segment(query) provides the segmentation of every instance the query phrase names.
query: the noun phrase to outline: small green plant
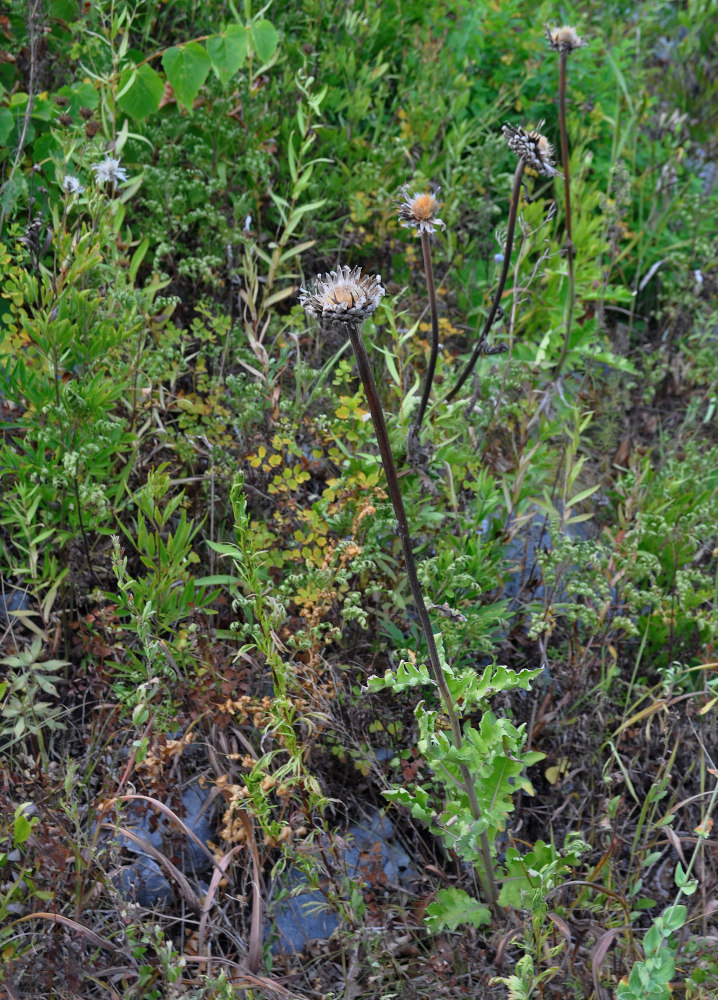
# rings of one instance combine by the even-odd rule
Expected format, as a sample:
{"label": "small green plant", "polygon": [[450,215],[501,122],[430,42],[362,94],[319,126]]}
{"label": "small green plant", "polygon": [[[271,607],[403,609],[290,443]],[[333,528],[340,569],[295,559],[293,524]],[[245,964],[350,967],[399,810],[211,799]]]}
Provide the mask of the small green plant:
{"label": "small green plant", "polygon": [[[429,781],[391,789],[385,793],[389,799],[407,807],[415,818],[420,819],[464,860],[477,867],[485,863],[479,845],[484,838],[493,846],[514,807],[514,797],[519,790],[532,794],[532,787],[524,772],[527,767],[543,759],[543,753],[525,750],[525,725],[517,727],[506,719],[497,718],[490,708],[490,697],[513,690],[527,690],[541,670],[515,672],[501,666],[488,665],[480,676],[471,666],[458,670],[447,664],[440,635],[436,635],[436,642],[447,688],[463,724],[461,745],[456,747],[445,728],[442,711],[428,708],[423,700],[418,703],[415,712],[418,728],[417,748],[431,773]],[[404,660],[395,671],[388,671],[383,678],[369,678],[369,690],[388,689],[398,693],[411,687],[428,690],[433,683],[425,666]],[[456,890],[442,891],[426,913],[433,928],[456,926]],[[466,922],[489,921],[489,911],[466,898]],[[464,784],[463,767],[472,776],[480,815],[475,817]],[[500,868],[492,859],[492,877],[499,878]],[[507,904],[510,900],[503,889],[497,901]],[[480,714],[479,726],[474,727],[468,719]]]}
{"label": "small green plant", "polygon": [[64,679],[57,676],[57,672],[70,665],[66,660],[42,659],[43,640],[38,636],[33,639],[29,648],[15,655],[0,659],[0,665],[10,668],[0,686],[0,751],[7,751],[11,745],[28,737],[34,740],[44,755],[46,750],[45,731],[52,733],[66,729],[63,717],[66,713],[58,690]]}
{"label": "small green plant", "polygon": [[15,955],[15,946],[12,941],[13,933],[10,924],[11,918],[24,911],[28,897],[37,894],[39,900],[47,897],[41,890],[36,890],[34,879],[34,866],[24,858],[25,846],[39,822],[34,804],[30,802],[23,802],[16,806],[11,815],[3,816],[0,822],[0,874],[3,878],[3,885],[0,891],[0,955],[3,959]]}
{"label": "small green plant", "polygon": [[[682,896],[691,897],[700,886],[693,872],[713,827],[712,815],[718,800],[718,782],[713,788],[703,820],[695,830],[696,843],[688,864],[677,863],[674,879],[678,891],[672,904],[656,917],[643,939],[644,958],[634,963],[628,976],[624,976],[618,985],[616,993],[617,1000],[642,1000],[645,996],[657,1000],[669,1000],[673,993],[671,983],[676,971],[676,959],[679,947],[677,933],[688,923],[688,911],[686,905],[679,902]],[[712,766],[709,771],[714,777],[718,777],[716,769]]]}
{"label": "small green plant", "polygon": [[[325,802],[319,785],[306,766],[310,745],[299,737],[300,724],[312,730],[314,723],[310,714],[304,715],[297,711],[296,702],[300,687],[291,667],[279,651],[276,631],[284,617],[285,609],[273,592],[267,564],[248,515],[243,479],[237,476],[230,493],[235,520],[235,543],[212,543],[212,547],[218,554],[233,561],[235,573],[213,577],[211,581],[229,586],[234,596],[234,608],[245,620],[237,622],[233,630],[244,642],[237,654],[238,659],[251,650],[262,656],[270,672],[272,692],[265,715],[265,731],[278,745],[260,755],[244,779],[246,792],[235,802],[239,809],[245,795],[252,804],[253,812],[268,843],[276,844],[284,841],[286,800],[295,799],[308,821],[315,811],[321,812]],[[271,789],[278,789],[280,809],[268,793]]]}

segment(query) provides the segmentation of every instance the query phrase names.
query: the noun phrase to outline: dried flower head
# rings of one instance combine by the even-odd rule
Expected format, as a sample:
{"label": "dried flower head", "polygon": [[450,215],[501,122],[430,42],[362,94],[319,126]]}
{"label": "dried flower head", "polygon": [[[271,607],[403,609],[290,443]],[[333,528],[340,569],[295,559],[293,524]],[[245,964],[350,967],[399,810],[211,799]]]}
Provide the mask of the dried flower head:
{"label": "dried flower head", "polygon": [[585,45],[584,41],[572,26],[551,27],[547,25],[545,28],[545,34],[551,48],[560,53],[569,53]]}
{"label": "dried flower head", "polygon": [[92,119],[86,122],[85,129],[85,133],[86,137],[91,139],[99,132],[101,127],[99,123],[96,120]]}
{"label": "dried flower head", "polygon": [[93,117],[94,112],[90,107],[83,106],[79,108],[79,114],[83,120],[88,120]]}
{"label": "dried flower head", "polygon": [[57,120],[60,125],[64,127],[69,127],[73,122],[72,116],[68,112],[63,112],[59,114]]}
{"label": "dried flower head", "polygon": [[340,266],[336,272],[317,276],[313,293],[301,288],[300,302],[307,313],[321,320],[324,326],[340,327],[361,322],[376,310],[385,292],[379,275],[362,275],[360,267],[351,269],[347,266]]}
{"label": "dried flower head", "polygon": [[118,181],[125,181],[127,178],[127,169],[121,166],[121,161],[117,158],[107,155],[104,160],[92,167],[95,173],[98,184],[104,184],[111,183],[113,187],[116,187]]}
{"label": "dried flower head", "polygon": [[555,175],[557,171],[553,164],[553,151],[550,141],[539,132],[543,125],[541,121],[535,130],[527,132],[521,127],[507,124],[502,127],[502,131],[507,140],[510,149],[530,167],[539,173],[550,177]]}
{"label": "dried flower head", "polygon": [[[416,228],[418,237],[425,232],[430,234],[434,232],[435,227],[446,228],[442,220],[437,217],[439,203],[434,194],[430,192],[418,194],[411,190],[409,186],[405,185],[400,189],[404,200],[399,203],[399,218],[402,225],[408,228]],[[437,188],[437,193],[441,189]]]}
{"label": "dried flower head", "polygon": [[78,178],[72,175],[65,175],[62,181],[62,187],[65,192],[70,195],[77,195],[83,192],[85,189],[81,184]]}

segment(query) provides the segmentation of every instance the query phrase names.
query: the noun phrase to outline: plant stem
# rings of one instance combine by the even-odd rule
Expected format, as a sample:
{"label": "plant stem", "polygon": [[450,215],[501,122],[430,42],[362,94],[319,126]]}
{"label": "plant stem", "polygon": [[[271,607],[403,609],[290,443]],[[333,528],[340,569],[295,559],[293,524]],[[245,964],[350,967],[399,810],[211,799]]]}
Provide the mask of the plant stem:
{"label": "plant stem", "polygon": [[559,83],[559,115],[561,150],[561,156],[564,178],[565,210],[565,246],[567,258],[569,285],[569,297],[566,313],[566,327],[564,341],[559,359],[553,372],[557,378],[560,373],[568,351],[571,330],[575,296],[575,276],[574,265],[575,247],[572,240],[572,222],[570,192],[570,169],[566,117],[566,89],[568,52],[563,50],[560,54]]}
{"label": "plant stem", "polygon": [[437,361],[439,341],[438,314],[429,234],[424,231],[421,235],[421,240],[431,318],[431,346],[429,362],[425,378],[425,382],[420,403],[418,414],[410,432],[418,437],[430,395]]}
{"label": "plant stem", "polygon": [[[431,670],[450,723],[454,745],[459,751],[463,744],[462,730],[453,700],[441,664],[431,622],[418,578],[410,533],[383,411],[358,324],[349,324],[347,328],[372,418],[387,482],[387,488],[394,509],[405,560],[406,569],[412,595],[419,619],[427,644]],[[481,853],[484,872],[481,880],[489,903],[494,911],[497,906],[498,893],[494,876],[488,835],[485,831],[481,836]],[[466,765],[459,764],[463,785],[467,795],[472,816],[476,821],[482,817],[476,793],[475,783]]]}
{"label": "plant stem", "polygon": [[503,262],[498,284],[491,307],[479,339],[469,360],[452,390],[448,393],[442,402],[448,403],[454,398],[472,372],[479,357],[484,351],[490,330],[496,316],[505,286],[509,270],[524,168],[524,161],[519,159],[514,176],[511,197]]}

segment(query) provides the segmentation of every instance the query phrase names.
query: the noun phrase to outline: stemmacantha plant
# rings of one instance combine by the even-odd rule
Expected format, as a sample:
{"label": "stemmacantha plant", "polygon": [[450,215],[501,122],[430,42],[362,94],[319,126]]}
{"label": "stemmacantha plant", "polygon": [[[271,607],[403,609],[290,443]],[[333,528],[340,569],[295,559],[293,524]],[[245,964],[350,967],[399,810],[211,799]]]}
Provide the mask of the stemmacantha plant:
{"label": "stemmacantha plant", "polygon": [[[307,313],[320,321],[325,328],[339,329],[349,336],[368,403],[398,527],[411,592],[428,650],[428,664],[402,662],[396,671],[368,679],[370,690],[435,687],[440,697],[440,708],[430,710],[421,699],[415,710],[418,727],[418,749],[433,774],[428,783],[390,789],[386,797],[407,807],[463,859],[474,866],[482,886],[482,904],[456,889],[441,892],[427,914],[435,929],[467,922],[477,925],[488,922],[501,903],[494,846],[513,808],[513,797],[518,790],[532,791],[524,769],[544,757],[541,753],[525,751],[525,729],[493,715],[488,704],[491,695],[519,688],[526,690],[540,671],[523,670],[517,673],[503,666],[490,665],[480,674],[470,668],[454,670],[445,657],[440,632],[435,635],[416,571],[413,547],[384,416],[361,333],[361,323],[378,309],[384,292],[380,278],[345,266],[317,278],[313,291],[302,289],[300,300]],[[478,727],[472,726],[471,717],[481,715]]]}

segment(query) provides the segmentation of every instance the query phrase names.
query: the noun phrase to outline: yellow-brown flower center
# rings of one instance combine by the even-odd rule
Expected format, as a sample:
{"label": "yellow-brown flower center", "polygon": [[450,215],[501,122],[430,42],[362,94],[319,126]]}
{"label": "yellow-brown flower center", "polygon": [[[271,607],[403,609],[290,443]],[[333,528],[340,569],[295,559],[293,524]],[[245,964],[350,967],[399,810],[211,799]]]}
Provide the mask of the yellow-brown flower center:
{"label": "yellow-brown flower center", "polygon": [[418,196],[411,202],[411,211],[417,219],[424,220],[430,220],[435,213],[437,208],[437,203],[435,197],[431,194],[423,194]]}
{"label": "yellow-brown flower center", "polygon": [[345,303],[350,307],[354,307],[356,298],[349,286],[345,285],[341,285],[332,289],[331,296],[332,301],[337,304]]}

